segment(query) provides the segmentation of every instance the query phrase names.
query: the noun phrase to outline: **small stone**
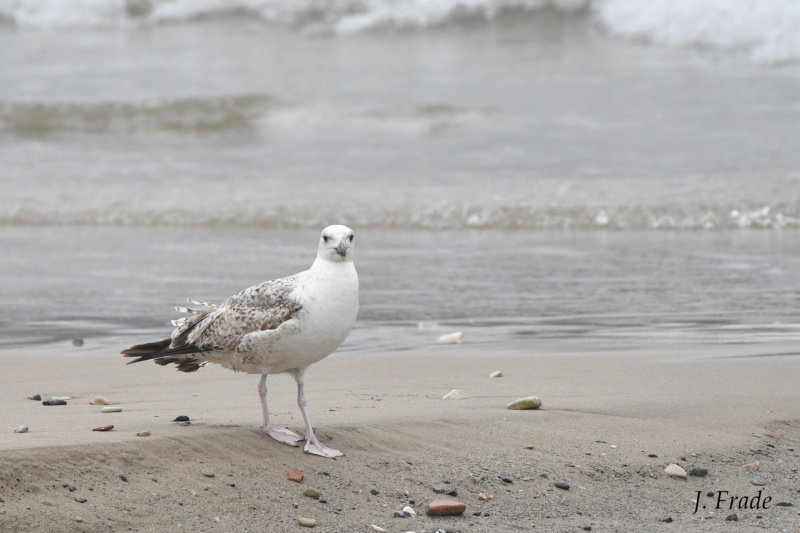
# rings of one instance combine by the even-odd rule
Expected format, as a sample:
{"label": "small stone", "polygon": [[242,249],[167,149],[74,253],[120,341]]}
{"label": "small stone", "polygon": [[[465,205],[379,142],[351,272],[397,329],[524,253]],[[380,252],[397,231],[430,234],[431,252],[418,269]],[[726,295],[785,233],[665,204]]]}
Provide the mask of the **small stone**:
{"label": "small stone", "polygon": [[62,401],[67,401],[73,399],[69,396],[53,396],[48,399],[50,400],[57,401],[61,400]]}
{"label": "small stone", "polygon": [[443,400],[454,400],[463,399],[467,398],[465,391],[455,389],[450,391],[450,392],[443,396]]}
{"label": "small stone", "polygon": [[379,493],[380,492],[375,489],[371,489],[370,493],[375,496],[377,496]]}
{"label": "small stone", "polygon": [[488,495],[485,493],[479,493],[477,497],[479,499],[477,500],[486,501],[493,500],[494,498],[494,496]]}
{"label": "small stone", "polygon": [[371,524],[371,528],[378,533],[386,533],[387,531],[387,530],[379,526],[373,524],[372,526]]}
{"label": "small stone", "polygon": [[408,506],[405,506],[402,510],[403,510],[403,512],[408,514],[411,516],[416,516],[417,514],[412,507]]}
{"label": "small stone", "polygon": [[592,529],[592,527],[590,526],[584,526],[582,529],[585,531],[591,531]]}
{"label": "small stone", "polygon": [[27,398],[29,400],[37,401],[41,401],[41,397],[38,393],[34,395]]}
{"label": "small stone", "polygon": [[128,482],[128,479],[126,475],[127,474],[121,473],[119,476],[122,481],[124,482]]}
{"label": "small stone", "polygon": [[64,400],[59,400],[48,400],[42,401],[42,405],[48,406],[52,406],[67,405],[67,402]]}
{"label": "small stone", "polygon": [[28,426],[21,425],[13,429],[14,433],[27,433],[29,430]]}
{"label": "small stone", "polygon": [[669,523],[673,522],[673,521],[672,517],[668,517],[659,521],[665,523]]}
{"label": "small stone", "polygon": [[140,432],[136,433],[136,436],[139,437],[147,437],[151,435],[151,432],[149,431],[143,431],[145,432]]}
{"label": "small stone", "polygon": [[505,483],[509,484],[513,483],[513,480],[511,478],[507,477],[502,477],[501,475],[500,479]]}
{"label": "small stone", "polygon": [[396,518],[407,518],[411,516],[409,514],[405,512],[400,510],[401,511],[395,511],[393,515]]}
{"label": "small stone", "polygon": [[564,490],[568,490],[570,489],[570,485],[565,481],[554,482],[554,486],[560,489]]}
{"label": "small stone", "polygon": [[288,472],[288,480],[298,483],[302,482],[304,478],[304,474],[302,472],[293,470]]}
{"label": "small stone", "polygon": [[458,515],[463,514],[466,508],[466,505],[456,500],[444,499],[439,499],[432,502],[428,505],[427,514],[437,516],[450,515]]}
{"label": "small stone", "polygon": [[79,497],[75,497],[74,500],[79,503],[86,503],[87,501],[87,499]]}
{"label": "small stone", "polygon": [[92,429],[92,431],[104,432],[107,431],[113,430],[115,426],[113,425],[107,425],[105,426],[97,427]]}
{"label": "small stone", "polygon": [[542,405],[541,399],[535,396],[528,397],[516,400],[512,402],[507,405],[507,409],[516,410],[528,410],[539,409]]}
{"label": "small stone", "polygon": [[652,453],[647,455],[649,456],[647,457],[652,458],[658,458],[658,455]]}
{"label": "small stone", "polygon": [[464,333],[460,331],[449,334],[442,335],[438,338],[438,342],[447,343],[459,343],[459,344],[463,342],[463,337]]}
{"label": "small stone", "polygon": [[451,490],[446,492],[446,494],[450,496],[457,497],[458,495],[458,490],[454,488],[454,489]]}
{"label": "small stone", "polygon": [[78,338],[79,339],[74,339],[72,342],[73,346],[78,347],[80,347],[84,345],[84,341],[83,340]]}
{"label": "small stone", "polygon": [[780,502],[776,504],[776,506],[787,507],[792,507],[793,505],[792,503],[786,502]]}
{"label": "small stone", "polygon": [[533,445],[526,445],[522,448],[529,450],[531,450],[535,449]]}
{"label": "small stone", "polygon": [[317,523],[316,519],[310,518],[302,518],[302,517],[297,520],[298,525],[311,528],[315,527]]}
{"label": "small stone", "polygon": [[75,517],[74,520],[76,522],[83,522],[83,518],[79,517]]}
{"label": "small stone", "polygon": [[482,515],[482,512],[480,511],[475,511],[477,512],[473,512],[472,515],[478,517]]}
{"label": "small stone", "polygon": [[700,467],[694,467],[689,473],[690,476],[699,477],[705,477],[708,473],[708,469]]}
{"label": "small stone", "polygon": [[182,415],[177,417],[172,421],[177,422],[189,422],[190,420],[190,418],[189,417],[185,415]]}
{"label": "small stone", "polygon": [[490,378],[498,378],[503,377],[503,376],[502,372],[498,370],[491,373],[489,375]]}
{"label": "small stone", "polygon": [[562,505],[567,506],[569,505],[569,501],[567,497],[566,496],[562,496],[560,503]]}
{"label": "small stone", "polygon": [[759,471],[760,469],[760,464],[759,460],[754,462],[743,465],[743,468],[748,470]]}
{"label": "small stone", "polygon": [[204,469],[199,473],[205,477],[211,478],[215,477],[215,473],[214,472],[209,470]]}
{"label": "small stone", "polygon": [[732,513],[725,518],[726,521],[738,521],[738,516],[736,513]]}
{"label": "small stone", "polygon": [[664,471],[670,476],[677,477],[683,479],[687,479],[687,474],[685,470],[677,464],[672,463],[666,467]]}
{"label": "small stone", "polygon": [[108,401],[104,398],[100,396],[97,396],[92,399],[89,403],[91,405],[108,405]]}
{"label": "small stone", "polygon": [[320,496],[320,492],[315,489],[312,488],[308,488],[303,491],[303,495],[311,498],[318,499]]}
{"label": "small stone", "polygon": [[122,409],[123,410],[121,406],[109,406],[101,408],[101,412],[104,413],[109,413],[122,412]]}
{"label": "small stone", "polygon": [[765,486],[768,484],[767,481],[763,480],[755,479],[757,480],[752,480],[751,483],[756,486]]}
{"label": "small stone", "polygon": [[441,494],[445,493],[445,489],[440,487],[433,487],[432,491],[433,490],[436,493]]}

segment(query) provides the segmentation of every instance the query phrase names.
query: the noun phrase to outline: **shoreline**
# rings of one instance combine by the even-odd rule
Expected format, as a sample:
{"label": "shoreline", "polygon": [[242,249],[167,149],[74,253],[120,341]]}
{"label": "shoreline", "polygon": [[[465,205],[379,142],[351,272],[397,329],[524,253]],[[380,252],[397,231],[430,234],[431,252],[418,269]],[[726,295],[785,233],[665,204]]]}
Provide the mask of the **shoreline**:
{"label": "shoreline", "polygon": [[[317,519],[316,531],[370,531],[373,523],[389,531],[430,531],[440,526],[455,531],[577,531],[589,526],[594,531],[664,530],[729,531],[732,523],[724,519],[735,511],[740,525],[787,531],[800,522],[797,482],[800,459],[800,395],[795,384],[800,356],[744,357],[753,347],[737,346],[626,354],[485,355],[453,346],[439,354],[336,354],[310,368],[306,385],[310,417],[321,439],[342,450],[346,457],[334,461],[308,455],[261,435],[255,375],[240,375],[211,365],[191,375],[148,364],[126,366],[121,356],[6,353],[0,452],[0,520],[13,530],[51,531],[56,524],[65,531],[301,531],[295,520],[303,515]],[[285,375],[269,377],[269,404],[275,423],[302,431],[293,381]],[[774,504],[767,509],[713,509],[715,501],[702,499],[709,508],[693,514],[697,491],[754,497],[758,490]],[[428,517],[424,506],[440,496],[432,489],[454,487],[468,511],[461,517]],[[708,469],[707,477],[672,478],[663,471],[668,463]],[[508,402],[532,394],[544,400],[538,411],[505,410]],[[25,397],[35,394],[73,396],[66,406],[46,407]],[[123,412],[107,414],[87,402],[97,394],[123,407]],[[303,488],[320,489],[327,504],[302,496]],[[419,515],[405,519],[392,516],[410,502]],[[307,476],[300,486],[286,479],[288,470],[300,470]],[[466,391],[466,400],[441,400],[452,388]],[[194,421],[187,427],[171,422],[177,415],[188,415]],[[91,432],[92,426],[115,424],[111,432]],[[13,427],[28,424],[30,433],[14,434]],[[495,496],[491,502],[476,499],[480,492]],[[569,482],[569,491],[554,487],[555,481]],[[742,468],[758,459],[760,471]],[[792,347],[771,347],[770,351],[789,353]],[[503,378],[488,378],[494,369],[503,371]]]}

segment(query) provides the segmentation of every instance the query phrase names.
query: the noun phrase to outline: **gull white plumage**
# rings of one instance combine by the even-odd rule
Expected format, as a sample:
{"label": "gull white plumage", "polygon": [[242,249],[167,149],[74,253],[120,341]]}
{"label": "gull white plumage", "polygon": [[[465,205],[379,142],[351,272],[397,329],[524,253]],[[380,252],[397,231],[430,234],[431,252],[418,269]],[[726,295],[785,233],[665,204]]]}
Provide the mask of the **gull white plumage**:
{"label": "gull white plumage", "polygon": [[[120,352],[127,357],[138,357],[130,363],[151,360],[160,365],[175,364],[181,372],[194,372],[207,363],[215,363],[235,371],[261,375],[258,388],[263,415],[262,430],[277,441],[296,447],[305,439],[304,452],[332,458],[343,455],[340,451],[322,445],[314,434],[306,409],[304,390],[304,375],[310,365],[323,359],[337,349],[346,338],[354,325],[358,310],[358,279],[353,260],[353,230],[341,225],[334,225],[323,229],[320,239],[317,256],[310,269],[288,277],[269,281],[250,287],[231,297],[220,306],[189,300],[193,308],[175,308],[191,315],[174,321],[175,328],[170,339],[135,346]],[[276,428],[271,424],[267,403],[267,375],[290,372],[297,384],[297,402],[305,424],[305,438],[286,428]]]}

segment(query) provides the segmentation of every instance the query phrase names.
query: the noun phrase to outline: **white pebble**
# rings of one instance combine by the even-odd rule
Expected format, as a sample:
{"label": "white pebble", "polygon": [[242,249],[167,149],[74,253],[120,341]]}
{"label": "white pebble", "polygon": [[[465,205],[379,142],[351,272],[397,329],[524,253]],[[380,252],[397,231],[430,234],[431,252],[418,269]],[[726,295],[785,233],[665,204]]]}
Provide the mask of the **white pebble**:
{"label": "white pebble", "polygon": [[94,398],[88,403],[91,405],[108,405],[109,402],[104,398],[100,396],[98,396]]}
{"label": "white pebble", "polygon": [[373,530],[379,533],[386,533],[387,530],[379,526],[373,524],[371,526]]}
{"label": "white pebble", "polygon": [[441,335],[438,339],[439,342],[446,343],[462,343],[464,333],[460,331],[449,334]]}
{"label": "white pebble", "polygon": [[402,510],[405,512],[406,512],[413,516],[416,516],[417,514],[413,508],[409,506],[405,506]]}
{"label": "white pebble", "polygon": [[535,396],[531,396],[529,397],[523,398],[516,400],[512,402],[507,405],[507,409],[516,410],[522,410],[537,409],[541,407],[542,403],[541,399]]}
{"label": "white pebble", "polygon": [[67,396],[53,396],[49,398],[49,400],[54,401],[67,401],[72,399],[71,397]]}
{"label": "white pebble", "polygon": [[499,371],[495,371],[490,374],[489,375],[490,378],[496,378],[503,377],[503,376],[502,372],[498,370]]}
{"label": "white pebble", "polygon": [[673,463],[669,465],[665,468],[665,472],[670,476],[677,477],[683,479],[687,479],[687,473],[683,468],[678,465]]}
{"label": "white pebble", "polygon": [[122,409],[123,410],[121,406],[106,406],[108,407],[103,407],[101,410],[102,413],[107,413],[122,412]]}
{"label": "white pebble", "polygon": [[467,398],[465,391],[455,389],[443,396],[443,400],[452,400],[463,399]]}
{"label": "white pebble", "polygon": [[14,432],[17,433],[24,433],[28,432],[29,429],[28,426],[26,426],[22,425],[15,428],[14,427]]}

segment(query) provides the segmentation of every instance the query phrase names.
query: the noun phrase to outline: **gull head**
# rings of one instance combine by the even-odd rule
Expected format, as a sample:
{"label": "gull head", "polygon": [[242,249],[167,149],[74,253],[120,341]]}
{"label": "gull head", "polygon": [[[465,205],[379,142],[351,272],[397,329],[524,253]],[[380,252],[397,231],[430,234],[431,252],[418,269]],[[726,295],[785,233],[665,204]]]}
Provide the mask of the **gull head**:
{"label": "gull head", "polygon": [[318,252],[318,258],[324,259],[333,262],[352,262],[353,258],[354,235],[353,230],[345,226],[339,225],[332,225],[325,228],[322,232],[320,238]]}

